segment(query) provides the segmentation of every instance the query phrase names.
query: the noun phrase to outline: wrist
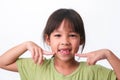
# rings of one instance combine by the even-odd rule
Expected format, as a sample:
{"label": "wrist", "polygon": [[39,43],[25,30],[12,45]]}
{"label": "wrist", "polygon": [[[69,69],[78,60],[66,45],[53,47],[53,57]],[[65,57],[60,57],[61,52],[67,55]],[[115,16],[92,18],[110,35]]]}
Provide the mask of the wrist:
{"label": "wrist", "polygon": [[105,53],[106,59],[108,59],[109,60],[113,53],[111,53],[113,52],[108,49],[105,49]]}
{"label": "wrist", "polygon": [[33,43],[32,41],[27,41],[23,43],[27,50],[30,48]]}

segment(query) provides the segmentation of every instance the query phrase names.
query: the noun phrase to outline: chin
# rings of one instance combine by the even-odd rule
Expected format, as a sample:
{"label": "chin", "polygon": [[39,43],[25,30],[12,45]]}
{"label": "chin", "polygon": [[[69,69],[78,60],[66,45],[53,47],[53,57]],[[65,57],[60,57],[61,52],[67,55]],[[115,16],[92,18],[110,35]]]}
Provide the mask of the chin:
{"label": "chin", "polygon": [[64,57],[60,58],[62,60],[60,61],[69,62],[67,61],[75,60],[74,57]]}

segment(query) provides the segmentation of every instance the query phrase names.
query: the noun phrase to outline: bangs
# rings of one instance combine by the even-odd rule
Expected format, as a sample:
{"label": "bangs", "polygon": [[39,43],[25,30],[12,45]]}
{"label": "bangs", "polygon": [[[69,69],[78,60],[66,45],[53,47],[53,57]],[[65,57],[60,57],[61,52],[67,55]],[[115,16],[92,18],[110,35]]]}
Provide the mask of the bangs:
{"label": "bangs", "polygon": [[54,30],[57,30],[58,29],[63,21],[64,21],[64,27],[66,30],[66,28],[71,30],[69,31],[75,32],[79,34],[79,33],[73,22],[68,19],[63,19],[61,22],[60,24],[59,22],[59,26],[58,23],[56,26],[55,24]]}

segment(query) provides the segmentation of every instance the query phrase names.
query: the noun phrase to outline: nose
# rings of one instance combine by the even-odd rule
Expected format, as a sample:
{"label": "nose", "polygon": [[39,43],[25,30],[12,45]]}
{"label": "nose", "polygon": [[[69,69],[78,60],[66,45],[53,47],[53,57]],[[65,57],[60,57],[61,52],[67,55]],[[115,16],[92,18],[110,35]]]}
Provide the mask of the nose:
{"label": "nose", "polygon": [[70,43],[69,38],[65,37],[63,37],[60,44],[66,46],[70,45]]}

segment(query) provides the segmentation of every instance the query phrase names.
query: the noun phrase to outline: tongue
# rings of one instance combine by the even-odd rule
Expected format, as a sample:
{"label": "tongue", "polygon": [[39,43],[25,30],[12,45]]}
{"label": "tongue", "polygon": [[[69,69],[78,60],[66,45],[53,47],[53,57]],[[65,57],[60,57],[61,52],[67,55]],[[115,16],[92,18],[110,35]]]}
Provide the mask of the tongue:
{"label": "tongue", "polygon": [[69,54],[70,53],[69,50],[61,50],[61,53],[64,54]]}

